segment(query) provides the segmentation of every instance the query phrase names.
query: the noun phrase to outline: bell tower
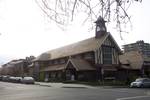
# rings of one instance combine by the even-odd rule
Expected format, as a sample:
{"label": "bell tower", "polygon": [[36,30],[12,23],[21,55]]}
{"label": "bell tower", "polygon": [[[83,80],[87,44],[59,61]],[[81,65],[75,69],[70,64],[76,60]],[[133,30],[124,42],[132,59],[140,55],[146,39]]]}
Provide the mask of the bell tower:
{"label": "bell tower", "polygon": [[106,21],[100,16],[99,17],[97,20],[96,22],[95,20],[96,25],[95,36],[95,38],[98,38],[105,34],[107,31],[105,24]]}

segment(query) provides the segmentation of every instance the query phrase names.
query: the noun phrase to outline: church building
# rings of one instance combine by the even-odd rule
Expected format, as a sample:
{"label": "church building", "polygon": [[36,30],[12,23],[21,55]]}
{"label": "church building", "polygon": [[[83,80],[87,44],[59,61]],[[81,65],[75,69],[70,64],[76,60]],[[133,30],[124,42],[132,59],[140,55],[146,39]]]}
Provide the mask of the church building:
{"label": "church building", "polygon": [[34,60],[34,65],[35,65],[33,73],[36,78],[36,79],[46,81],[58,81],[71,80],[88,81],[101,80],[105,78],[111,77],[116,78],[116,73],[119,66],[119,55],[121,51],[115,40],[109,32],[107,32],[104,19],[100,16],[95,23],[96,24],[95,35],[95,36],[82,41],[77,42],[73,44],[69,45],[59,48],[51,50],[47,52],[43,53]]}

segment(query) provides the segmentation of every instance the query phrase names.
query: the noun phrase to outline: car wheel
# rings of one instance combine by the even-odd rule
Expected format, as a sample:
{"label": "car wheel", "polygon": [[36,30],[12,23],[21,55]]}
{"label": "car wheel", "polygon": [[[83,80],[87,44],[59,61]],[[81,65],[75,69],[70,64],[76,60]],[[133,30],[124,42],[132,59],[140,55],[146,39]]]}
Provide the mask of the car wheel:
{"label": "car wheel", "polygon": [[143,88],[145,86],[142,84],[138,87]]}

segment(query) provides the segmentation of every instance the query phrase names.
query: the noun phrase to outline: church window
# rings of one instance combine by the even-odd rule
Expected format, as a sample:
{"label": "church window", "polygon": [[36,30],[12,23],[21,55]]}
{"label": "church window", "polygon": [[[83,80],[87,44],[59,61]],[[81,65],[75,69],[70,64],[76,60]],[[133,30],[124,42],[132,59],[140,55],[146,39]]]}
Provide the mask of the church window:
{"label": "church window", "polygon": [[112,64],[112,48],[107,46],[104,46],[103,49],[103,64]]}

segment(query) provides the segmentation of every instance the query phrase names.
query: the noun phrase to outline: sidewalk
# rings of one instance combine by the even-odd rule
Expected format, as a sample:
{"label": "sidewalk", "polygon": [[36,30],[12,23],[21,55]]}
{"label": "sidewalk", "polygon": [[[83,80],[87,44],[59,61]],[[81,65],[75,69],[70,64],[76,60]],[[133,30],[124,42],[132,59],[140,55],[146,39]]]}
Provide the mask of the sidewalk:
{"label": "sidewalk", "polygon": [[97,88],[92,86],[81,84],[70,84],[58,83],[44,82],[35,82],[36,85],[45,86],[49,87],[62,88]]}

